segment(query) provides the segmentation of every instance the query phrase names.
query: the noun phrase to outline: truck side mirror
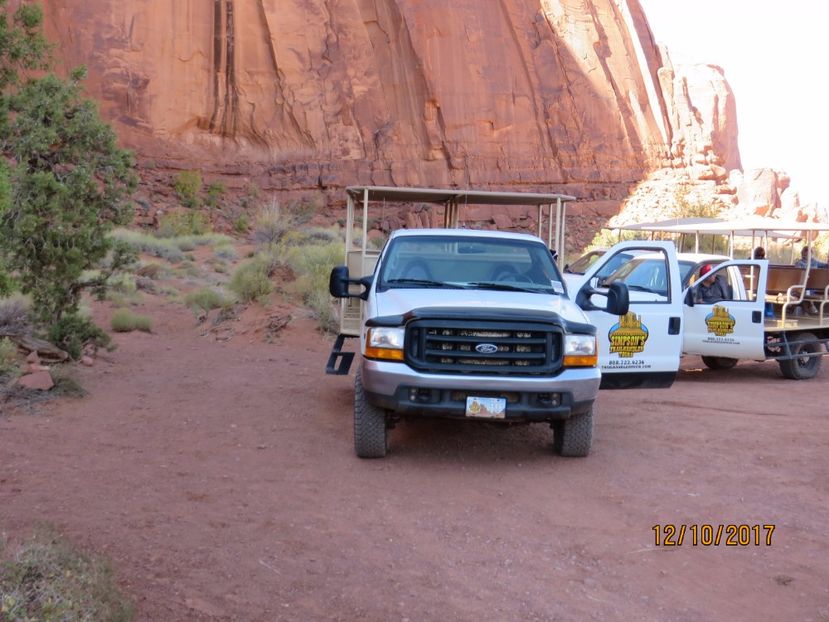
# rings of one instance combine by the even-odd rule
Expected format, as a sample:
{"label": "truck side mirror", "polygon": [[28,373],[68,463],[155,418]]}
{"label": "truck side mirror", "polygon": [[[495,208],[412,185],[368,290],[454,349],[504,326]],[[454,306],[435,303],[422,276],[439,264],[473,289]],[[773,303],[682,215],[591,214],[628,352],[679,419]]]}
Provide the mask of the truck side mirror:
{"label": "truck side mirror", "polygon": [[349,274],[348,267],[344,265],[340,266],[337,266],[332,269],[329,280],[329,291],[332,297],[339,298],[345,298],[349,296],[348,285],[349,287]]}
{"label": "truck side mirror", "polygon": [[629,291],[625,283],[616,281],[610,284],[607,295],[608,300],[606,309],[608,313],[621,316],[627,314],[629,310]]}
{"label": "truck side mirror", "polygon": [[693,307],[695,303],[694,296],[694,288],[692,287],[687,289],[685,295],[684,302],[686,306]]}
{"label": "truck side mirror", "polygon": [[[624,315],[628,313],[629,309],[629,291],[627,285],[622,282],[613,282],[609,286],[606,292],[597,290],[587,284],[580,289],[576,296],[575,302],[582,310],[589,311],[597,310],[616,315]],[[603,296],[607,298],[607,305],[604,307],[599,307],[590,300],[593,295]]]}
{"label": "truck side mirror", "polygon": [[[368,290],[370,289],[373,279],[371,275],[354,280],[349,278],[349,274],[348,267],[343,265],[333,268],[329,278],[329,291],[332,297],[339,298],[358,297],[366,301],[368,295]],[[363,287],[363,291],[359,294],[353,294],[349,292],[349,286],[353,284],[358,284]]]}

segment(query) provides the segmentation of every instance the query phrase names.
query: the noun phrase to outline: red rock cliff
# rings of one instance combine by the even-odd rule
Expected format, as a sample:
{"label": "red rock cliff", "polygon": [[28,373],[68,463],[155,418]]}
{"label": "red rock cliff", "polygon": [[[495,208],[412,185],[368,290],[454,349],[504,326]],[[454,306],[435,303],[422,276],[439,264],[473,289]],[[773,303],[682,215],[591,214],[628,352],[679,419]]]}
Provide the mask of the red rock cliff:
{"label": "red rock cliff", "polygon": [[127,145],[160,166],[252,175],[271,188],[329,187],[357,183],[440,186],[525,187],[566,190],[594,200],[608,199],[617,206],[631,185],[655,168],[706,165],[739,168],[733,97],[721,73],[684,76],[664,61],[637,0],[246,0],[45,0],[48,31],[59,43],[59,59],[67,67],[85,63],[90,71],[88,88]]}

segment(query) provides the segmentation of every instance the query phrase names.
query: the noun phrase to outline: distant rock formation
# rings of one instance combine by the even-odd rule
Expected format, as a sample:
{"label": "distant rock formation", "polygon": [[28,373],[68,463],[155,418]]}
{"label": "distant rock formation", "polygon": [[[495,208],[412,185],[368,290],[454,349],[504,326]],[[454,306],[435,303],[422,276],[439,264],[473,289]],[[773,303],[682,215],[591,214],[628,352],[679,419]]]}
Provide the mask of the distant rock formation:
{"label": "distant rock formation", "polygon": [[563,191],[584,199],[584,212],[600,220],[615,214],[631,189],[656,169],[672,169],[725,189],[729,171],[740,169],[734,97],[719,67],[673,68],[665,51],[658,48],[638,0],[503,0],[491,3],[469,0],[143,0],[44,0],[49,34],[59,42],[59,58],[66,68],[84,63],[89,68],[88,88],[125,143],[157,170],[196,168],[238,179],[238,187],[252,179],[266,191],[333,190],[352,184],[447,186]]}

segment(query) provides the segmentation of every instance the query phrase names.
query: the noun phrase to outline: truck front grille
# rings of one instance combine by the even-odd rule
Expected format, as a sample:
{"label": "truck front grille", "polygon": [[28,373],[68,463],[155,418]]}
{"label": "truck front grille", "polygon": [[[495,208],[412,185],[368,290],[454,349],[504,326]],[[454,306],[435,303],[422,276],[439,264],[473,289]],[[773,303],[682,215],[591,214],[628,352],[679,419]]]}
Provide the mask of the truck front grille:
{"label": "truck front grille", "polygon": [[459,373],[505,375],[549,375],[560,369],[562,332],[554,326],[540,323],[515,324],[511,322],[508,327],[502,322],[466,322],[455,320],[415,320],[408,325],[406,339],[406,362],[412,367],[420,371],[435,373]]}

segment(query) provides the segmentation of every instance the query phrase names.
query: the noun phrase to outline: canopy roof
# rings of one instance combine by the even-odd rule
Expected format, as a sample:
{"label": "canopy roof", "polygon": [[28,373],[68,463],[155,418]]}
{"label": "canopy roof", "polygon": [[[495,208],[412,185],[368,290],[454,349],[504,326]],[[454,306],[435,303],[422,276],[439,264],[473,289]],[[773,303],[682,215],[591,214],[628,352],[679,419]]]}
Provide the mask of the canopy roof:
{"label": "canopy roof", "polygon": [[803,222],[756,216],[740,219],[726,220],[711,218],[699,218],[673,219],[655,222],[630,224],[611,228],[616,230],[645,231],[692,234],[721,235],[730,235],[750,237],[761,235],[772,237],[793,239],[802,237],[801,233],[809,231],[816,232],[829,231],[829,223]]}
{"label": "canopy roof", "polygon": [[356,201],[362,201],[368,190],[368,201],[377,201],[384,200],[389,201],[412,202],[445,203],[453,201],[459,204],[512,205],[542,205],[556,203],[559,199],[563,202],[576,201],[575,197],[558,193],[498,192],[457,189],[445,189],[369,186],[351,186],[346,188],[346,192]]}

